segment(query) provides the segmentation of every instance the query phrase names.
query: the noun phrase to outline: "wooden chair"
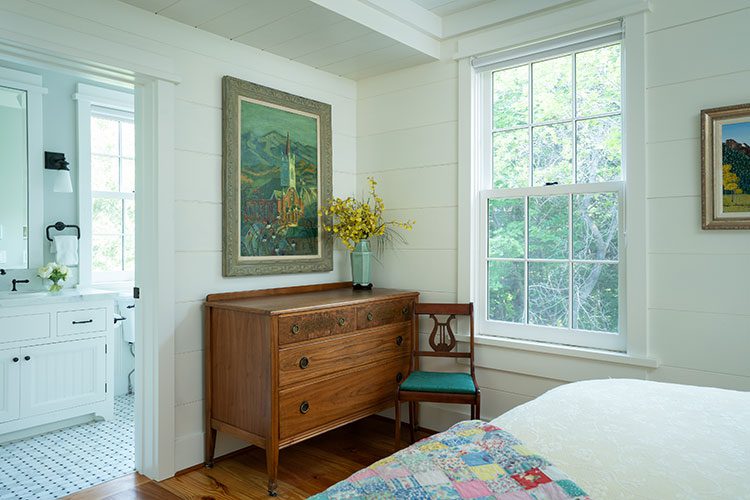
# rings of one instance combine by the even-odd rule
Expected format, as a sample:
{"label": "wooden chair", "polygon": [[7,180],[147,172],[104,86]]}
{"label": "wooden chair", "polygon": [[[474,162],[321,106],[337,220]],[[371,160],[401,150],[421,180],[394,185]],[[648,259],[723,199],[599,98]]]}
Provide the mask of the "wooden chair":
{"label": "wooden chair", "polygon": [[[400,383],[396,390],[395,401],[395,442],[396,450],[400,449],[400,434],[401,428],[400,405],[402,401],[409,401],[410,427],[410,435],[412,444],[415,440],[415,432],[418,428],[418,401],[466,404],[471,405],[471,419],[480,418],[480,390],[475,378],[474,359],[474,337],[473,304],[455,304],[417,303],[414,312],[418,320],[420,316],[428,316],[433,320],[434,325],[429,337],[430,351],[419,349],[418,330],[414,335],[411,357],[411,368],[410,375]],[[419,371],[419,357],[432,357],[465,358],[469,359],[470,373],[458,373]],[[470,323],[470,335],[469,352],[453,352],[457,345],[456,338],[451,323],[455,326],[456,316],[468,316]],[[448,317],[441,322],[438,317]],[[415,322],[417,330],[419,322]]]}

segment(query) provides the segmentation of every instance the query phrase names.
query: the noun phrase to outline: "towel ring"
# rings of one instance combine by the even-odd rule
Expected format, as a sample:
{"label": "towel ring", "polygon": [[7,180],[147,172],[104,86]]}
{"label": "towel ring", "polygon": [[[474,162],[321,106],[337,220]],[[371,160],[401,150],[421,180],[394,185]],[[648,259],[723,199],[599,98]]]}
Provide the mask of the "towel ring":
{"label": "towel ring", "polygon": [[76,229],[77,233],[77,237],[80,241],[81,234],[80,227],[76,225],[68,225],[58,220],[54,225],[50,225],[46,227],[46,236],[49,241],[53,241],[49,233],[50,229],[54,228],[58,231],[62,231],[67,228],[72,228]]}

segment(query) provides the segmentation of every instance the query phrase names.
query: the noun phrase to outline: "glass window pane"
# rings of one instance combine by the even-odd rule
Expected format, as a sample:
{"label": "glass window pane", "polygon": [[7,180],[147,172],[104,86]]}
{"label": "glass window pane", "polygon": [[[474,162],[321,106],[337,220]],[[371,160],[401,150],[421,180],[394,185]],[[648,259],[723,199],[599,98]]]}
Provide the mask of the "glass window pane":
{"label": "glass window pane", "polygon": [[111,157],[92,155],[91,160],[91,170],[92,190],[97,191],[118,191],[119,187],[119,172],[118,159]]}
{"label": "glass window pane", "polygon": [[525,300],[524,293],[525,286],[524,279],[524,263],[511,261],[490,261],[488,265],[488,320],[503,321],[520,323],[524,322],[524,304]]}
{"label": "glass window pane", "polygon": [[574,264],[573,328],[577,329],[610,332],[618,332],[618,264]]}
{"label": "glass window pane", "polygon": [[517,129],[517,130],[493,133],[493,185],[495,189],[529,187],[529,138],[528,129]]}
{"label": "glass window pane", "polygon": [[565,56],[533,64],[532,69],[533,99],[533,123],[568,119],[572,118],[573,101],[572,96],[572,55]]}
{"label": "glass window pane", "polygon": [[537,196],[529,197],[528,250],[529,258],[550,259],[568,259],[569,255],[568,245],[569,237],[569,218],[568,195],[559,196]]}
{"label": "glass window pane", "polygon": [[127,235],[134,235],[135,227],[135,204],[134,200],[122,200],[124,207],[124,233]]}
{"label": "glass window pane", "polygon": [[581,117],[619,111],[621,104],[621,75],[620,44],[596,49],[576,54],[576,93],[577,115]]}
{"label": "glass window pane", "polygon": [[129,158],[134,158],[135,154],[135,149],[134,126],[134,122],[125,121],[120,122],[121,126],[121,131],[122,149],[121,156]]}
{"label": "glass window pane", "polygon": [[496,199],[488,200],[488,256],[495,258],[523,258],[525,254],[524,250],[525,242],[525,210],[523,198],[514,198],[512,199]]}
{"label": "glass window pane", "polygon": [[121,236],[106,236],[93,234],[92,237],[92,267],[93,271],[118,271],[122,269],[122,256],[121,251],[122,241]]}
{"label": "glass window pane", "polygon": [[122,200],[118,199],[93,198],[92,223],[92,233],[99,235],[119,235],[123,233],[122,220]]}
{"label": "glass window pane", "polygon": [[125,249],[124,247],[125,256],[124,269],[125,271],[134,272],[135,254],[135,240],[134,235],[130,234],[125,236]]}
{"label": "glass window pane", "polygon": [[555,182],[562,184],[571,184],[573,180],[572,153],[572,123],[533,127],[533,185],[537,186]]}
{"label": "glass window pane", "polygon": [[551,263],[529,262],[528,291],[528,322],[532,324],[559,327],[568,327],[569,263]]}
{"label": "glass window pane", "polygon": [[91,152],[95,154],[119,155],[119,133],[118,122],[115,120],[96,116],[91,117]]}
{"label": "glass window pane", "polygon": [[573,195],[573,258],[579,260],[617,260],[618,256],[619,210],[617,193],[593,193],[591,194],[579,194]]}
{"label": "glass window pane", "polygon": [[135,164],[134,160],[122,159],[121,162],[121,166],[122,170],[121,174],[122,180],[120,189],[122,192],[131,193],[135,191],[134,183],[135,181]]}
{"label": "glass window pane", "polygon": [[493,125],[495,129],[508,128],[528,124],[529,118],[528,94],[529,90],[528,73],[528,66],[522,66],[493,72]]}
{"label": "glass window pane", "polygon": [[579,121],[577,125],[577,183],[586,183],[603,182],[621,179],[622,145],[622,132],[620,115],[608,117]]}

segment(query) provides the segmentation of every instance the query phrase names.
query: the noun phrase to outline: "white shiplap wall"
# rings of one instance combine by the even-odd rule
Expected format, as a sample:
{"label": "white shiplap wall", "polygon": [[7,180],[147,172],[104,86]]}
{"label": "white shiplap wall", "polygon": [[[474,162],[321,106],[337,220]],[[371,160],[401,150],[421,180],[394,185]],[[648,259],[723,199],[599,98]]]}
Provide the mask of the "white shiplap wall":
{"label": "white shiplap wall", "polygon": [[[86,49],[88,58],[130,67],[117,47],[124,45],[142,52],[142,57],[132,63],[147,65],[152,60],[170,61],[174,67],[164,69],[177,75],[182,81],[176,88],[175,123],[175,316],[175,469],[180,470],[203,461],[202,301],[208,293],[335,281],[349,279],[344,253],[338,250],[334,252],[335,271],[329,273],[224,279],[221,271],[221,77],[229,75],[332,104],[334,194],[345,196],[354,193],[356,160],[356,86],[353,82],[187,26],[119,2],[101,2],[97,0],[78,0],[62,6],[55,0],[11,0],[0,4],[0,39],[5,28],[11,33],[28,21],[36,30],[27,34],[34,41],[53,36],[74,44],[87,37]],[[245,444],[221,439],[216,450],[220,453]],[[18,16],[18,26],[3,26],[12,16]]]}
{"label": "white shiplap wall", "polygon": [[[680,0],[654,0],[652,13],[647,14],[646,55],[647,118],[646,145],[648,184],[648,238],[649,355],[662,361],[659,368],[651,369],[484,346],[479,347],[477,375],[483,392],[483,416],[488,419],[567,381],[606,377],[636,377],[664,381],[750,390],[750,311],[746,284],[750,281],[750,231],[704,231],[700,230],[699,111],[703,108],[749,102],[750,60],[739,53],[736,36],[750,23],[750,6],[746,0],[720,0],[713,2],[684,2]],[[457,219],[457,65],[452,62],[438,62],[358,81],[358,190],[363,190],[368,175],[375,175],[387,207],[393,207],[392,215],[417,219],[415,230],[407,236],[410,245],[387,253],[374,275],[378,285],[422,289],[422,301],[456,299],[457,224],[466,223]],[[467,413],[469,408],[432,406],[424,409],[425,424],[439,428],[460,417],[454,411]]]}

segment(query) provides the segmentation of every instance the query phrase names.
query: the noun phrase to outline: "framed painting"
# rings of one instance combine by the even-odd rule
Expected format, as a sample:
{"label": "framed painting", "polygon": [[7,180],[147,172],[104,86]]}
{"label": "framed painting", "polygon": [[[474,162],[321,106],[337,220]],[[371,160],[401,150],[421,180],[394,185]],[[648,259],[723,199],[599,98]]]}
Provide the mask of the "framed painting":
{"label": "framed painting", "polygon": [[702,229],[750,229],[750,103],[741,105],[701,110],[702,184]]}
{"label": "framed painting", "polygon": [[331,109],[330,105],[231,77],[225,76],[222,81],[223,97],[223,276],[240,276],[316,272],[333,270],[331,236],[322,229],[323,219],[318,215],[322,200],[330,199],[332,192]]}

